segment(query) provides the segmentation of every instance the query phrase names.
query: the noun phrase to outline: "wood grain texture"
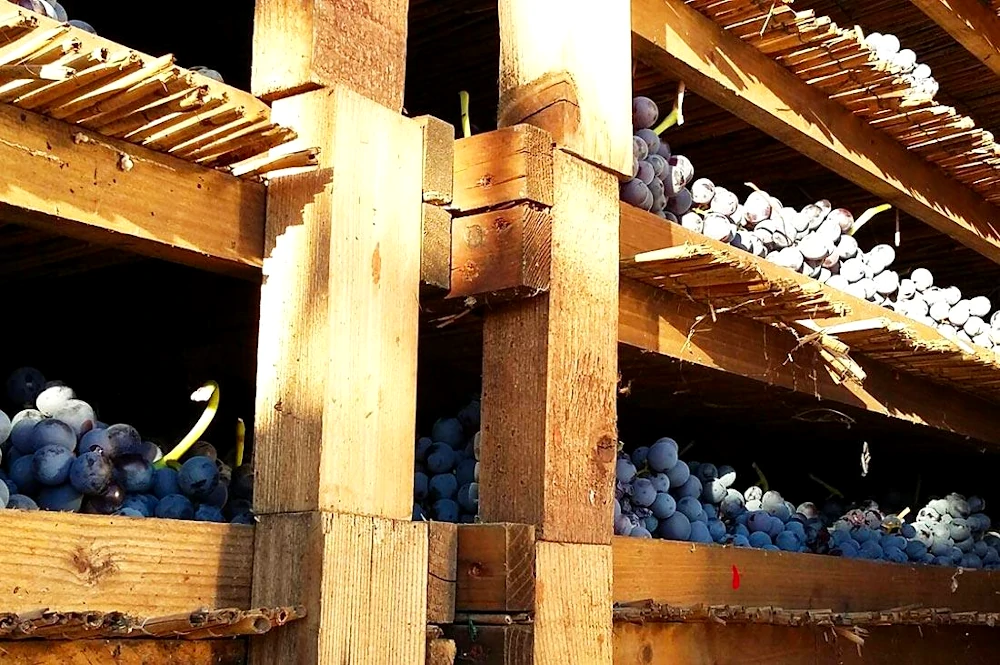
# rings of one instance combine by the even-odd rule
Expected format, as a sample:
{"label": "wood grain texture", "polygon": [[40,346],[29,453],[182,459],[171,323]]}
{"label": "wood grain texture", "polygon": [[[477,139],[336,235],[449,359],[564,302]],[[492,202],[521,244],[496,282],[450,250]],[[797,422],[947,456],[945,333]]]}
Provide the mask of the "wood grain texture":
{"label": "wood grain texture", "polygon": [[322,87],[331,87],[341,84],[397,112],[402,108],[404,87],[408,0],[259,0],[255,6],[251,91],[257,96],[269,101]]}
{"label": "wood grain texture", "polygon": [[454,665],[457,653],[457,649],[454,640],[437,638],[428,641],[426,659],[426,665]]}
{"label": "wood grain texture", "polygon": [[[614,559],[614,601],[625,602],[651,599],[658,602],[681,606],[702,604],[713,605],[774,606],[789,609],[823,609],[842,612],[884,610],[911,605],[933,608],[948,608],[956,612],[977,610],[991,612],[1000,610],[1000,574],[987,571],[966,571],[955,579],[955,569],[926,566],[896,565],[807,554],[776,552],[655,540],[645,540],[617,537],[613,539]],[[739,572],[739,589],[733,589],[734,565]],[[953,577],[958,587],[952,592]]]}
{"label": "wood grain texture", "polygon": [[339,663],[421,663],[425,660],[427,601],[428,541],[427,524],[370,517],[314,512],[262,516],[257,533],[253,599],[269,605],[293,598],[308,609],[306,618],[255,639],[250,647],[252,665]]}
{"label": "wood grain texture", "polygon": [[617,348],[615,330],[618,286],[617,243],[618,220],[617,183],[614,177],[565,153],[555,153],[555,200],[552,210],[552,254],[549,292],[531,299],[489,309],[484,322],[481,495],[480,514],[485,522],[516,522],[536,525],[540,539],[564,542],[609,543],[611,535],[613,463],[617,448],[616,421]]}
{"label": "wood grain texture", "polygon": [[428,523],[428,565],[427,588],[427,624],[444,624],[453,622],[456,608],[456,591],[458,536],[458,525],[433,521]]}
{"label": "wood grain texture", "polygon": [[633,48],[636,56],[651,66],[681,77],[690,89],[844,177],[993,261],[1000,261],[1000,210],[969,189],[948,177],[944,172],[913,154],[895,140],[859,119],[819,90],[811,88],[754,47],[729,34],[711,20],[677,0],[632,0]]}
{"label": "wood grain texture", "polygon": [[765,626],[724,626],[701,624],[648,623],[644,625],[620,623],[614,626],[614,662],[618,665],[815,665],[896,665],[901,662],[916,665],[940,665],[944,663],[961,663],[971,665],[994,665],[1000,636],[994,628],[925,628],[921,631],[912,626],[872,628],[860,652],[853,643],[842,637],[834,638],[830,630]]}
{"label": "wood grain texture", "polygon": [[520,524],[470,524],[460,526],[458,530],[456,609],[463,612],[514,613],[533,611],[535,598],[535,530],[533,526]]}
{"label": "wood grain texture", "polygon": [[[533,644],[534,638],[532,625],[522,625],[499,626],[491,625],[453,625],[444,627],[446,635],[454,640],[456,645],[456,665],[530,665],[534,662]],[[568,662],[563,659],[554,662]]]}
{"label": "wood grain texture", "polygon": [[985,4],[976,0],[911,0],[915,5],[986,66],[996,74],[1000,76],[1000,17]]}
{"label": "wood grain texture", "polygon": [[38,641],[0,642],[0,660],[6,665],[244,665],[247,648],[246,640],[208,640],[198,641],[125,639],[119,640]]}
{"label": "wood grain texture", "polygon": [[[0,191],[0,214],[7,220],[89,242],[257,280],[262,259],[265,200],[264,186],[193,164],[8,105],[0,106],[0,159],[6,165]],[[132,161],[128,171],[123,165],[123,155]]]}
{"label": "wood grain texture", "polygon": [[489,208],[503,206],[510,203],[524,201],[547,207],[553,205],[553,139],[548,133],[530,125],[517,125],[458,140],[454,146],[454,195],[451,207],[460,215],[469,214]]}
{"label": "wood grain texture", "polygon": [[451,272],[452,216],[445,208],[423,202],[421,206],[421,260],[420,293],[422,297],[444,296],[450,288]]}
{"label": "wood grain texture", "polygon": [[[868,375],[864,384],[845,383],[837,384],[832,380],[822,360],[812,348],[797,348],[798,342],[791,334],[768,325],[733,315],[719,315],[714,322],[708,307],[632,280],[622,279],[620,289],[619,341],[634,347],[820,397],[904,421],[969,436],[984,442],[1000,443],[1000,435],[992,424],[995,407],[985,401],[927,381],[853,354]],[[676,245],[685,230],[643,213],[637,215],[630,206],[622,206],[620,240],[622,257]],[[796,362],[785,362],[790,353]]]}
{"label": "wood grain texture", "polygon": [[591,3],[584,12],[571,0],[499,0],[500,43],[500,91],[499,126],[529,123],[547,130],[562,148],[592,163],[627,177],[631,175],[632,162],[631,85],[631,57],[629,43],[629,4],[625,2]]}
{"label": "wood grain texture", "polygon": [[451,273],[449,298],[488,295],[492,300],[535,295],[548,289],[551,263],[552,219],[548,211],[538,209],[529,204],[521,204],[516,206],[457,218],[452,221],[451,246]]}
{"label": "wood grain texture", "polygon": [[[304,141],[322,146],[319,171],[277,179],[269,186],[267,243],[258,356],[255,507],[259,513],[323,509],[404,519],[412,515],[413,436],[416,404],[416,356],[421,234],[420,166],[421,134],[418,125],[342,87],[303,94],[274,103],[274,116],[296,118]],[[393,182],[393,196],[384,196],[383,184]],[[355,168],[363,153],[367,168]]]}
{"label": "wood grain texture", "polygon": [[537,542],[536,547],[536,603],[534,619],[534,663],[583,662],[595,664],[612,663],[612,618],[611,614],[612,574],[612,547],[605,545],[587,545],[545,542]]}
{"label": "wood grain texture", "polygon": [[0,511],[0,533],[5,534],[0,549],[0,612],[25,612],[48,608],[64,611],[116,611],[153,616],[195,611],[200,608],[249,608],[254,527],[190,522],[39,512]]}
{"label": "wood grain texture", "polygon": [[422,161],[422,183],[423,201],[437,205],[451,204],[453,195],[455,127],[449,123],[434,117],[425,115],[413,118],[421,128],[423,140]]}

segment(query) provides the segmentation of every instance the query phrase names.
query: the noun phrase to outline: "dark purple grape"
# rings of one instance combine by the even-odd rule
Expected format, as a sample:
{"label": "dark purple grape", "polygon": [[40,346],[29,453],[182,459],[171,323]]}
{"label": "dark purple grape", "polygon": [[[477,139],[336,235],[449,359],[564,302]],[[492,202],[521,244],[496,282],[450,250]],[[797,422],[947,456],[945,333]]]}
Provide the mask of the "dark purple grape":
{"label": "dark purple grape", "polygon": [[52,409],[51,417],[68,425],[74,432],[78,439],[85,434],[93,429],[96,419],[95,411],[88,403],[77,399],[71,399],[58,405]]}
{"label": "dark purple grape", "polygon": [[643,181],[638,178],[634,178],[622,185],[621,192],[621,200],[631,205],[641,207],[650,191],[647,185]]}
{"label": "dark purple grape", "polygon": [[647,145],[647,154],[657,154],[660,146],[660,138],[652,129],[644,128],[635,131],[634,135],[644,141]]}
{"label": "dark purple grape", "polygon": [[[148,503],[145,498],[145,495],[130,495],[125,497],[121,507],[117,514],[122,515],[123,511],[130,510],[135,511],[138,516],[147,517],[151,517],[153,514]],[[155,502],[153,508],[155,511]]]}
{"label": "dark purple grape", "polygon": [[48,511],[73,512],[79,512],[83,501],[83,495],[76,491],[69,484],[65,484],[55,487],[45,487],[40,490],[37,497],[37,504],[40,509]]}
{"label": "dark purple grape", "polygon": [[218,507],[206,504],[200,504],[194,514],[194,519],[197,521],[224,523],[227,521]]}
{"label": "dark purple grape", "polygon": [[76,491],[86,495],[94,496],[104,493],[112,481],[113,471],[113,466],[102,450],[98,450],[83,453],[73,462],[69,476],[70,483]]}
{"label": "dark purple grape", "polygon": [[121,508],[124,502],[126,495],[122,488],[112,482],[102,494],[89,497],[83,502],[83,512],[92,514],[111,515]]}
{"label": "dark purple grape", "polygon": [[153,466],[142,457],[129,455],[117,457],[114,461],[114,475],[116,483],[129,493],[144,493],[152,490],[153,484]]}
{"label": "dark purple grape", "polygon": [[156,459],[158,448],[153,444],[143,441],[137,430],[132,426],[125,424],[115,424],[107,428],[106,433],[109,448],[108,453],[111,458],[115,459],[120,456],[137,456],[142,457],[151,463]]}
{"label": "dark purple grape", "polygon": [[157,498],[162,498],[168,495],[180,493],[180,489],[177,479],[177,471],[168,467],[155,469],[154,474],[152,492]]}
{"label": "dark purple grape", "polygon": [[35,511],[39,510],[39,507],[35,501],[26,495],[20,494],[11,494],[7,504],[7,509]]}
{"label": "dark purple grape", "polygon": [[184,459],[189,459],[193,457],[203,456],[212,459],[213,461],[218,459],[218,455],[217,450],[214,445],[206,441],[199,440],[192,446],[184,456]]}
{"label": "dark purple grape", "polygon": [[178,483],[183,493],[188,496],[197,499],[204,499],[211,494],[219,483],[219,472],[213,460],[206,457],[194,457],[184,463],[178,473]]}
{"label": "dark purple grape", "polygon": [[193,519],[194,515],[194,506],[188,498],[182,495],[176,494],[172,494],[161,499],[158,504],[154,515],[159,518],[187,520]]}
{"label": "dark purple grape", "polygon": [[220,483],[210,495],[204,499],[203,503],[212,506],[219,508],[224,507],[228,500],[229,494],[228,487]]}
{"label": "dark purple grape", "polygon": [[230,494],[235,497],[249,500],[252,498],[253,486],[253,470],[251,466],[244,465],[234,470],[233,474],[233,478],[229,488]]}
{"label": "dark purple grape", "polygon": [[648,155],[648,144],[641,138],[637,136],[633,136],[633,156],[635,160],[640,161],[644,160]]}
{"label": "dark purple grape", "polygon": [[656,177],[654,167],[646,160],[639,161],[639,168],[636,177],[648,186],[651,184]]}
{"label": "dark purple grape", "polygon": [[69,476],[70,470],[75,458],[72,452],[61,446],[55,445],[41,446],[32,456],[32,472],[36,480],[41,484],[47,486],[59,486],[66,482]]}
{"label": "dark purple grape", "polygon": [[659,110],[655,102],[649,98],[644,96],[638,96],[633,98],[632,103],[632,121],[634,130],[652,127],[656,122],[659,114]]}

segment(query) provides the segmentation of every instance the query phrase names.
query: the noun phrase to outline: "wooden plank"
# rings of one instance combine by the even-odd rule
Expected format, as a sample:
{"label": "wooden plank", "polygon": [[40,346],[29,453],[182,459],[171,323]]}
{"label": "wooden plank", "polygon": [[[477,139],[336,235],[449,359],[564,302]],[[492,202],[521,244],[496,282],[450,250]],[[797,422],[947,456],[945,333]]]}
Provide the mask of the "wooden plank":
{"label": "wooden plank", "polygon": [[[515,522],[535,525],[541,538],[557,542],[610,543],[613,463],[617,450],[616,415],[617,346],[615,338],[616,298],[618,291],[617,241],[618,219],[617,183],[614,177],[559,151],[554,159],[555,201],[552,210],[552,259],[549,291],[537,297],[488,309],[484,318],[484,338],[480,517],[486,522]],[[586,232],[581,232],[581,219],[586,220]]]}
{"label": "wooden plank", "polygon": [[422,181],[423,201],[437,205],[446,205],[452,202],[453,194],[455,129],[453,125],[432,116],[419,116],[414,119],[421,128],[423,137],[422,166]]}
{"label": "wooden plank", "polygon": [[767,56],[733,36],[694,9],[677,0],[632,0],[633,49],[636,56],[653,67],[681,78],[693,91],[867,190],[994,261],[1000,261],[1000,210],[905,148],[889,136],[871,127],[819,90],[810,88]]}
{"label": "wooden plank", "polygon": [[[457,650],[455,665],[529,665],[533,663],[533,630],[531,625],[512,625],[502,626],[473,624],[445,626],[445,634],[454,640]],[[563,659],[555,662],[567,662]]]}
{"label": "wooden plank", "polygon": [[612,622],[611,618],[612,572],[612,548],[607,545],[586,545],[566,543],[538,542],[536,546],[536,605],[534,619],[534,663],[573,662],[612,663]]}
{"label": "wooden plank", "polygon": [[254,527],[196,522],[122,518],[63,513],[0,511],[0,533],[5,534],[0,550],[0,612],[25,612],[47,608],[65,611],[116,611],[153,616],[195,611],[200,608],[249,608]]}
{"label": "wooden plank", "polygon": [[307,607],[307,617],[251,641],[251,665],[342,663],[423,663],[426,651],[426,637],[428,542],[427,524],[362,516],[313,512],[261,516],[257,531],[253,602],[269,606],[292,602]]}
{"label": "wooden plank", "polygon": [[427,203],[421,203],[421,273],[420,280],[422,297],[429,297],[446,294],[450,288],[451,278],[452,215],[444,208]]}
{"label": "wooden plank", "polygon": [[0,161],[6,165],[4,181],[0,189],[0,216],[7,220],[93,243],[243,277],[257,278],[262,261],[265,196],[264,186],[118,140],[107,138],[85,129],[7,105],[0,105]]}
{"label": "wooden plank", "polygon": [[408,0],[368,0],[361,4],[354,0],[259,0],[255,6],[251,91],[255,95],[269,101],[322,87],[331,87],[341,84],[397,112],[403,107]]}
{"label": "wooden plank", "polygon": [[426,665],[454,665],[456,660],[457,650],[454,640],[437,638],[428,641],[426,659]]}
{"label": "wooden plank", "polygon": [[[810,347],[796,349],[798,341],[789,333],[763,323],[731,315],[719,315],[714,322],[708,307],[631,280],[623,279],[620,287],[618,340],[634,347],[831,400],[904,421],[972,437],[983,442],[1000,443],[1000,436],[993,425],[995,406],[985,401],[892,369],[852,353],[867,374],[863,387],[849,382],[837,384],[830,377],[821,358]],[[622,206],[620,252],[623,257],[676,245],[684,229],[645,214],[635,214],[630,206]],[[794,349],[794,362],[785,362]]]}
{"label": "wooden plank", "polygon": [[[676,606],[709,605],[775,606],[790,609],[820,609],[840,612],[885,610],[912,605],[930,608],[947,608],[956,612],[977,610],[987,612],[1000,611],[1000,574],[988,571],[967,571],[956,577],[956,569],[933,566],[890,564],[808,554],[790,553],[665,541],[617,537],[613,539],[614,602],[626,602],[650,599]],[[737,586],[733,570],[734,566],[739,572]]]}
{"label": "wooden plank", "polygon": [[938,627],[918,629],[912,626],[874,627],[865,639],[865,644],[859,650],[854,643],[843,637],[834,637],[831,629],[728,625],[657,623],[636,624],[619,623],[614,626],[614,662],[619,665],[744,665],[894,665],[901,662],[916,665],[936,665],[952,662],[974,665],[994,665],[1000,634],[993,628]]}
{"label": "wooden plank", "polygon": [[911,0],[915,5],[972,54],[996,74],[1000,76],[1000,18],[989,6],[976,0]]}
{"label": "wooden plank", "polygon": [[[421,221],[420,167],[421,133],[418,125],[340,86],[280,100],[273,105],[276,118],[295,118],[304,142],[321,146],[319,171],[275,179],[269,187],[267,243],[261,306],[255,436],[255,508],[262,513],[324,509],[402,519],[411,519]],[[384,196],[383,184],[393,182],[393,196]],[[362,153],[367,168],[355,168]],[[289,454],[289,442],[296,442],[295,454]]]}
{"label": "wooden plank", "polygon": [[0,660],[7,665],[244,665],[246,650],[246,640],[205,640],[199,641],[126,639],[120,640],[32,641],[0,642]]}
{"label": "wooden plank", "polygon": [[427,624],[453,623],[456,605],[457,556],[458,548],[458,525],[441,522],[428,522],[428,537]]}
{"label": "wooden plank", "polygon": [[553,203],[553,143],[551,135],[530,125],[517,125],[459,140],[454,145],[454,193],[452,207],[458,214],[468,214],[521,201],[532,202],[549,208]]}
{"label": "wooden plank", "polygon": [[573,0],[499,0],[500,43],[500,89],[499,126],[529,123],[547,130],[565,150],[603,168],[630,178],[633,160],[631,141],[631,60],[628,40],[629,6],[624,2],[594,3],[583,12]]}
{"label": "wooden plank", "polygon": [[463,612],[510,613],[533,612],[535,597],[535,530],[533,526],[520,524],[472,524],[460,526],[458,532],[456,609]]}
{"label": "wooden plank", "polygon": [[457,218],[452,221],[450,298],[489,295],[494,299],[535,295],[548,289],[551,260],[552,224],[551,215],[528,204],[521,204],[513,207]]}

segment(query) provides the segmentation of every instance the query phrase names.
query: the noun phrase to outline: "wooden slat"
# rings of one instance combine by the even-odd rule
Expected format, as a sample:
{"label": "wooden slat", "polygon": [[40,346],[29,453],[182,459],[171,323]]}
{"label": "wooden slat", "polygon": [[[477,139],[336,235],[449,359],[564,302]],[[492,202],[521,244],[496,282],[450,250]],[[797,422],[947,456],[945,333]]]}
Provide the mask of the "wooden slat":
{"label": "wooden slat", "polygon": [[368,0],[361,6],[354,0],[263,0],[255,4],[253,64],[251,88],[254,95],[269,101],[322,87],[331,87],[341,84],[397,112],[402,108],[405,62],[408,0]]}
{"label": "wooden slat", "polygon": [[200,608],[249,607],[254,528],[246,526],[39,512],[0,511],[0,533],[5,534],[0,549],[0,612],[25,612],[47,608],[63,611],[116,611],[153,616],[194,611]]}
{"label": "wooden slat", "polygon": [[421,128],[423,137],[422,166],[422,183],[423,201],[437,205],[451,204],[453,195],[455,127],[450,124],[432,116],[419,116],[414,119]]}
{"label": "wooden slat", "polygon": [[[413,437],[416,403],[416,355],[421,231],[420,214],[421,132],[417,124],[340,86],[333,94],[320,90],[275,102],[275,116],[296,118],[307,141],[321,146],[319,171],[274,179],[269,188],[267,244],[261,311],[257,392],[255,507],[261,513],[324,509],[410,520],[412,510]],[[371,167],[356,169],[359,154],[366,154]],[[393,182],[393,196],[383,195],[386,182]],[[296,453],[288,454],[289,442],[296,442]]]}
{"label": "wooden slat", "polygon": [[7,665],[245,665],[246,640],[220,640],[188,641],[127,639],[121,640],[51,641],[0,642],[0,660]]}
{"label": "wooden slat", "polygon": [[896,665],[900,662],[915,665],[935,665],[958,662],[968,665],[991,665],[995,663],[1000,634],[993,628],[952,628],[880,627],[873,628],[860,649],[846,637],[835,637],[832,630],[767,626],[725,626],[702,624],[649,623],[645,624],[617,623],[614,628],[614,663],[625,665],[774,665]]}
{"label": "wooden slat", "polygon": [[[810,609],[840,611],[868,611],[915,605],[928,608],[948,608],[955,612],[977,610],[992,613],[1000,609],[1000,573],[967,570],[956,577],[956,569],[934,566],[891,564],[809,554],[770,552],[755,549],[699,545],[670,541],[617,537],[613,539],[614,602],[629,602],[649,599],[676,606],[709,605],[773,606],[788,609]],[[738,589],[734,580],[734,566],[738,571]]]}
{"label": "wooden slat", "polygon": [[977,0],[911,0],[915,5],[971,53],[996,74],[1000,76],[1000,17],[983,3]]}
{"label": "wooden slat", "polygon": [[452,220],[451,214],[445,208],[427,203],[421,203],[421,296],[445,295],[450,289],[451,282]]}
{"label": "wooden slat", "polygon": [[6,105],[0,105],[0,160],[6,165],[3,185],[0,189],[0,212],[5,220],[31,225],[47,231],[142,254],[227,273],[256,278],[261,265],[263,245],[264,187],[86,130]]}
{"label": "wooden slat", "polygon": [[455,218],[452,223],[450,292],[447,297],[456,298],[478,295],[491,295],[493,299],[534,295],[548,289],[551,264],[552,219],[549,213],[525,203],[514,207]]}
{"label": "wooden slat", "polygon": [[633,50],[638,57],[653,67],[681,77],[692,90],[869,191],[992,260],[1000,262],[1000,233],[995,225],[1000,216],[1000,210],[903,147],[891,137],[867,125],[821,91],[808,86],[751,45],[746,44],[679,0],[632,0]]}
{"label": "wooden slat", "polygon": [[524,122],[546,129],[562,148],[594,164],[626,176],[632,176],[632,144],[630,71],[631,63],[628,41],[628,6],[625,2],[593,3],[583,12],[574,0],[500,0],[498,9],[500,29],[500,89],[499,126],[508,126]]}
{"label": "wooden slat", "polygon": [[548,207],[553,204],[553,143],[551,135],[530,125],[518,125],[462,139],[455,143],[453,209],[460,215],[478,212],[488,208],[503,206],[513,202],[529,202]]}
{"label": "wooden slat", "polygon": [[253,599],[267,606],[288,598],[306,607],[307,617],[253,640],[250,663],[254,665],[338,663],[423,663],[426,649],[428,545],[427,524],[362,516],[314,512],[262,515],[257,530]]}
{"label": "wooden slat", "polygon": [[441,624],[453,622],[456,608],[456,589],[458,546],[458,525],[441,522],[428,522],[428,533],[427,620],[428,624]]}
{"label": "wooden slat", "polygon": [[460,526],[458,530],[456,609],[462,612],[515,613],[533,611],[535,598],[535,530],[533,526],[520,524],[477,524]]}

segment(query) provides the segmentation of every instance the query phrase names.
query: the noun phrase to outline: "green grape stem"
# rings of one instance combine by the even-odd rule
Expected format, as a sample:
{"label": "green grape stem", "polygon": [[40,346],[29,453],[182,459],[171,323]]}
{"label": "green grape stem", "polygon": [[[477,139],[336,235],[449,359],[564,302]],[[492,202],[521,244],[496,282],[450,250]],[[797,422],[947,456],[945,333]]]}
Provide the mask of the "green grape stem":
{"label": "green grape stem", "polygon": [[463,136],[468,139],[471,135],[471,126],[469,112],[469,92],[462,90],[459,94],[460,98],[461,116]]}
{"label": "green grape stem", "polygon": [[808,476],[809,478],[823,487],[830,493],[830,496],[834,496],[844,498],[844,494],[837,489],[811,473]]}
{"label": "green grape stem", "polygon": [[169,465],[173,466],[177,464],[182,456],[199,440],[213,420],[218,409],[220,394],[219,385],[214,381],[208,381],[192,395],[192,401],[201,401],[205,399],[202,395],[209,390],[212,390],[206,407],[200,418],[188,433],[173,449],[154,464],[154,468],[163,468]]}
{"label": "green grape stem", "polygon": [[669,128],[677,124],[678,114],[676,106],[655,128],[653,131],[658,135],[660,135]]}
{"label": "green grape stem", "polygon": [[880,205],[872,207],[867,210],[859,216],[849,230],[848,235],[853,236],[859,229],[876,215],[882,212],[889,210],[892,206],[888,202]]}
{"label": "green grape stem", "polygon": [[764,474],[756,462],[752,462],[752,467],[757,474],[759,479],[757,484],[765,491],[769,491],[769,484]]}

